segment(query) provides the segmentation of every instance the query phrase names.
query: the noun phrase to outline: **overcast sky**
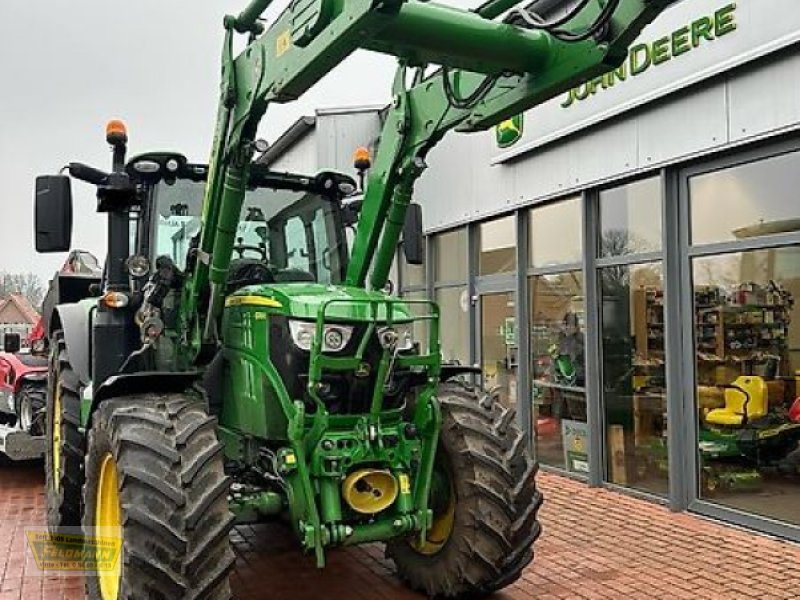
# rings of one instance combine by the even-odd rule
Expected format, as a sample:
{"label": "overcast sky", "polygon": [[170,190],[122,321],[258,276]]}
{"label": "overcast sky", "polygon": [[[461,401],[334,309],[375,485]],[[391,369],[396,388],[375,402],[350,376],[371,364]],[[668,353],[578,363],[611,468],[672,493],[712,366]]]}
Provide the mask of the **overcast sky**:
{"label": "overcast sky", "polygon": [[[123,118],[129,127],[130,151],[175,150],[198,162],[208,159],[218,96],[223,14],[241,11],[245,0],[137,0],[1,0],[0,7],[0,178],[2,182],[0,224],[0,271],[33,271],[47,281],[63,261],[64,255],[37,255],[33,248],[33,188],[35,175],[55,173],[69,161],[81,161],[106,169],[110,167],[110,154],[104,139],[104,124],[111,118]],[[318,108],[387,102],[395,63],[392,58],[362,52],[348,59],[298,102],[272,108],[263,122],[260,135],[271,142],[297,118]],[[104,255],[106,219],[95,212],[94,188],[74,181],[75,219],[73,247],[91,250],[102,259]],[[289,0],[276,0],[267,15],[273,15],[287,5]],[[471,7],[480,3],[469,0],[451,0],[443,3]]]}

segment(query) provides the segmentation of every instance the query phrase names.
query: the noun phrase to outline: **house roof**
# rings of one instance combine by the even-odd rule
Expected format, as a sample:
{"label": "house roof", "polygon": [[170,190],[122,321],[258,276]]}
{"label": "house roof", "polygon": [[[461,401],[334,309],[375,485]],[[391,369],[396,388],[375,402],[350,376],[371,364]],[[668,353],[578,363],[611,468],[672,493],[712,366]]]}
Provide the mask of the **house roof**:
{"label": "house roof", "polygon": [[25,297],[20,294],[13,293],[0,300],[0,324],[23,323],[28,323],[33,325],[39,320],[39,314]]}

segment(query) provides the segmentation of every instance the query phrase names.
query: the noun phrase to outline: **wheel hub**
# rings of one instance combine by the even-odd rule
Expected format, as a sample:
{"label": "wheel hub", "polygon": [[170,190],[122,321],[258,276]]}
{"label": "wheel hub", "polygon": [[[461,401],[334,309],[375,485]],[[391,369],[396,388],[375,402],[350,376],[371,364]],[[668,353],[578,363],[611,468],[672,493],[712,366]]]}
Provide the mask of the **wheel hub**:
{"label": "wheel hub", "polygon": [[27,395],[23,395],[20,402],[20,429],[27,432],[31,429],[33,421],[31,402]]}

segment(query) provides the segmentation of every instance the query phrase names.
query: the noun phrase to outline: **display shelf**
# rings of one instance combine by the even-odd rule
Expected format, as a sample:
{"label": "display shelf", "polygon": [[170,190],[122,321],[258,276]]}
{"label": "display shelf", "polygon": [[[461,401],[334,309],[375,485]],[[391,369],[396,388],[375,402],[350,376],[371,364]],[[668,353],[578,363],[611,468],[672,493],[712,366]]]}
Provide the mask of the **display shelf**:
{"label": "display shelf", "polygon": [[699,373],[701,380],[712,380],[719,384],[719,375],[711,369],[728,365],[740,365],[747,362],[754,366],[773,360],[781,361],[786,358],[791,308],[793,304],[793,296],[772,282],[766,286],[748,283],[731,290],[715,287],[698,288],[695,292],[695,340]]}

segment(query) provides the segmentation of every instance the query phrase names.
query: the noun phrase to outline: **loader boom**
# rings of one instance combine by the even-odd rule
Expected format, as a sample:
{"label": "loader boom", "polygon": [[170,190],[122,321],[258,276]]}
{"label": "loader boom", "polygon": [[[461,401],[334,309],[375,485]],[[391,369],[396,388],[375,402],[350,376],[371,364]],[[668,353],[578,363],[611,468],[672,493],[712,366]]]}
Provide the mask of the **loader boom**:
{"label": "loader boom", "polygon": [[[204,203],[197,264],[183,295],[183,325],[190,355],[197,357],[202,348],[217,341],[216,323],[222,307],[224,286],[258,126],[270,103],[295,100],[358,48],[396,55],[399,61],[392,103],[382,134],[380,147],[366,187],[362,213],[347,274],[347,285],[377,289],[384,286],[416,180],[425,169],[425,156],[450,130],[481,131],[562,93],[574,85],[615,68],[625,57],[629,44],[672,0],[580,0],[568,19],[548,23],[527,9],[515,9],[518,1],[494,0],[471,12],[416,0],[295,0],[267,30],[258,20],[272,0],[254,0],[239,16],[225,18],[226,37],[223,50],[221,97]],[[234,59],[232,51],[234,32],[249,34],[247,48]],[[442,66],[434,75],[423,75],[428,64]],[[493,20],[512,8],[515,12],[503,22]],[[416,69],[412,85],[407,84],[406,71]]]}

